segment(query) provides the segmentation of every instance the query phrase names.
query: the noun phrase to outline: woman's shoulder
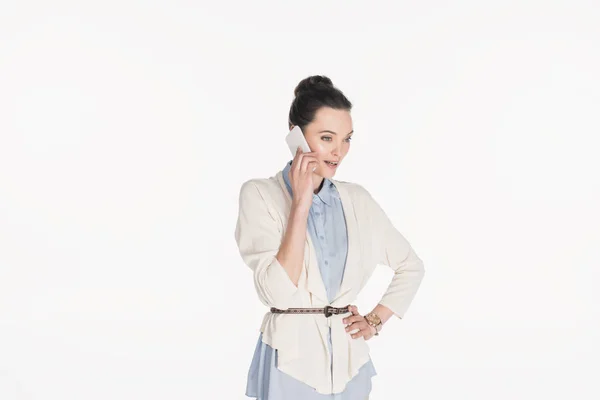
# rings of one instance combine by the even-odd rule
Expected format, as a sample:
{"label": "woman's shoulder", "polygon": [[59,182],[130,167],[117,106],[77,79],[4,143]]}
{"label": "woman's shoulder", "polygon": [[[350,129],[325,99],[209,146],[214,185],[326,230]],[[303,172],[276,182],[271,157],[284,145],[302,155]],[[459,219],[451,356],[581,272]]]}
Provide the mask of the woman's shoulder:
{"label": "woman's shoulder", "polygon": [[265,178],[252,178],[245,181],[241,184],[240,191],[240,198],[243,199],[262,198],[260,199],[273,198],[275,193],[281,192],[281,190],[277,175]]}
{"label": "woman's shoulder", "polygon": [[265,178],[251,178],[243,182],[242,181],[241,190],[251,190],[250,188],[255,187],[259,189],[270,190],[268,189],[276,188],[278,183],[277,180],[277,175]]}
{"label": "woman's shoulder", "polygon": [[341,188],[353,197],[371,197],[370,193],[363,184],[356,182],[345,181],[334,179],[336,180],[332,180],[337,189]]}

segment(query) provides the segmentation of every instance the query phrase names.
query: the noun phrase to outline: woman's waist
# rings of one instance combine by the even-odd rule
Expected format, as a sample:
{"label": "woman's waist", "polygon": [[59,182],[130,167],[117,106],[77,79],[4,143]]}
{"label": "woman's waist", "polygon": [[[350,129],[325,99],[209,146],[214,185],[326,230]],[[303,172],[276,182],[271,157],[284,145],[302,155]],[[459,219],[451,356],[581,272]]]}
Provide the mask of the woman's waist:
{"label": "woman's waist", "polygon": [[271,307],[270,312],[274,314],[287,314],[298,315],[311,314],[324,315],[326,319],[332,316],[332,315],[336,315],[350,313],[349,309],[349,305],[341,307],[335,307],[330,305],[326,305],[323,307],[296,307],[284,309],[280,309],[275,307]]}

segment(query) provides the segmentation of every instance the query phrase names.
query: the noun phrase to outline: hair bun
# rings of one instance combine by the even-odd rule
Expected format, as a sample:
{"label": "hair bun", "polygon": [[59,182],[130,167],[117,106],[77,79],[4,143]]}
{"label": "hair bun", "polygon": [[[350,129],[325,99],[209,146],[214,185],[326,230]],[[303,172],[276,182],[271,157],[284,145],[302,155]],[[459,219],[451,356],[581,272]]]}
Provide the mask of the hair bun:
{"label": "hair bun", "polygon": [[318,75],[314,75],[304,79],[298,84],[294,90],[294,95],[298,96],[300,92],[311,91],[320,87],[323,88],[332,88],[333,86],[331,79],[326,76]]}

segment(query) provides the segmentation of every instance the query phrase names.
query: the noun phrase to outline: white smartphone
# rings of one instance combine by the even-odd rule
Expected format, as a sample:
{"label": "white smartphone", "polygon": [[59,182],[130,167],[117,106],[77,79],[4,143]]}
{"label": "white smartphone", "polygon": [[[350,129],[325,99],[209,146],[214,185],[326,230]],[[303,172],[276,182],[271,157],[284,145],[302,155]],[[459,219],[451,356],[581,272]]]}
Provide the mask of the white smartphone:
{"label": "white smartphone", "polygon": [[285,140],[288,145],[293,156],[295,156],[298,147],[301,147],[303,152],[312,152],[306,140],[302,131],[298,126],[294,126],[286,136]]}

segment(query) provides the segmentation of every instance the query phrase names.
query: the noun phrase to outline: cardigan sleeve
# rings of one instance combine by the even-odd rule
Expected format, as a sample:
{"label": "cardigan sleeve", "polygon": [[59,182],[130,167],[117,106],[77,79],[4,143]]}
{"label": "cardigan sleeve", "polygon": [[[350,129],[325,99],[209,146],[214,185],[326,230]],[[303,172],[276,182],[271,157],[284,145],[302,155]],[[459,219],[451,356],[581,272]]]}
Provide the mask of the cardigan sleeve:
{"label": "cardigan sleeve", "polygon": [[425,271],[423,263],[407,240],[395,227],[377,201],[367,192],[370,214],[373,218],[377,246],[375,253],[377,264],[383,264],[389,266],[394,272],[391,282],[379,303],[390,309],[398,318],[403,318],[413,299],[423,279]]}
{"label": "cardigan sleeve", "polygon": [[267,205],[256,184],[251,181],[246,181],[242,186],[239,197],[239,212],[235,232],[235,238],[243,261],[253,271],[254,285],[260,300],[264,305],[281,309],[286,309],[290,307],[299,289],[292,281],[286,271],[276,258],[283,236],[279,225],[269,212]]}

